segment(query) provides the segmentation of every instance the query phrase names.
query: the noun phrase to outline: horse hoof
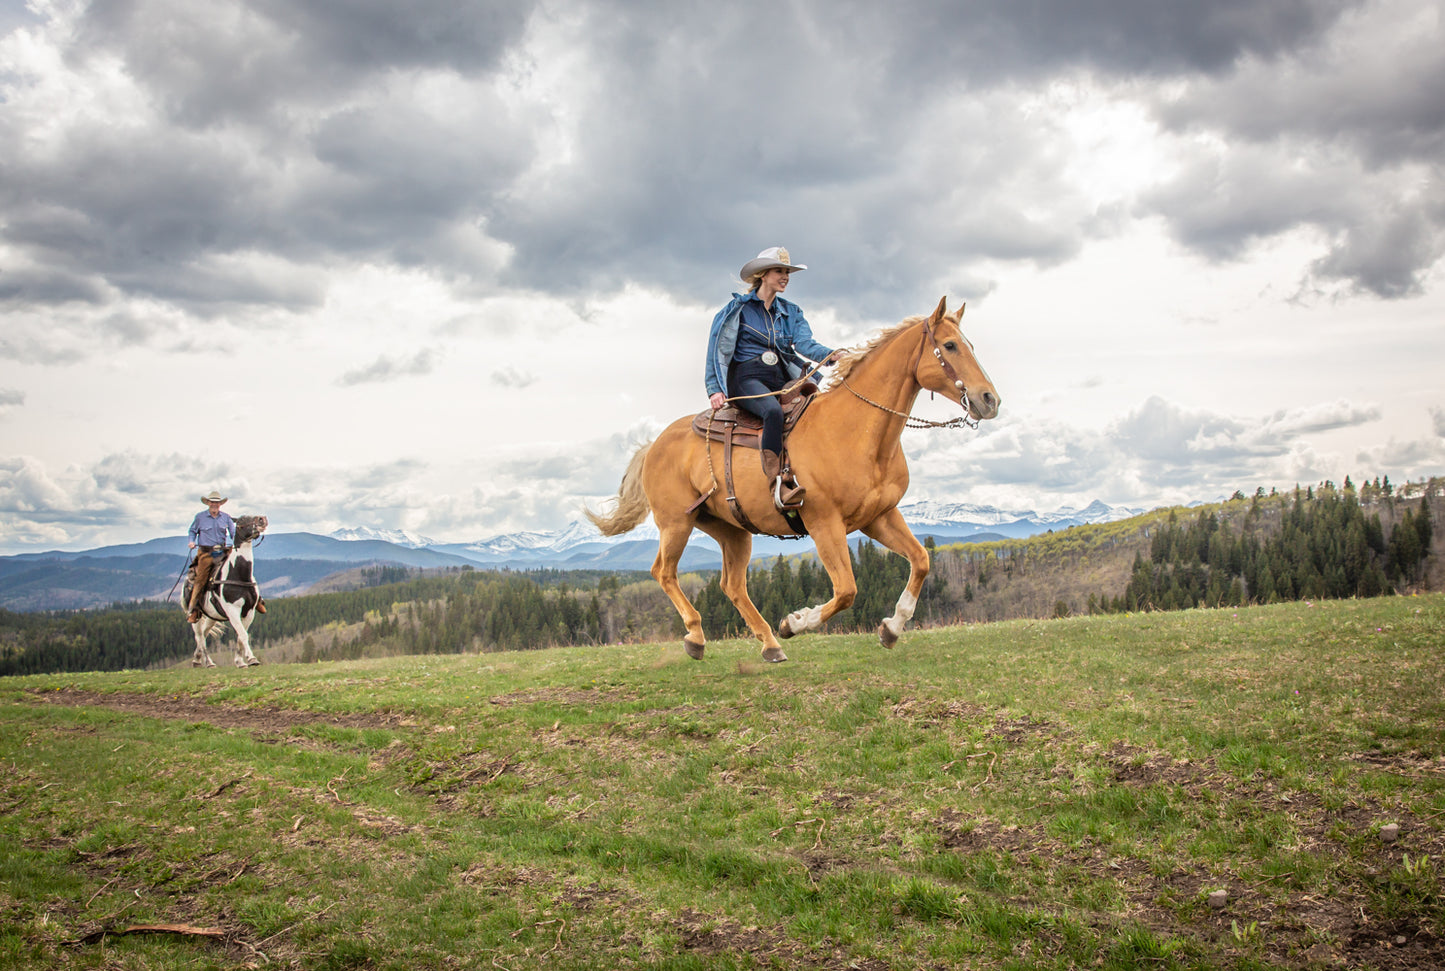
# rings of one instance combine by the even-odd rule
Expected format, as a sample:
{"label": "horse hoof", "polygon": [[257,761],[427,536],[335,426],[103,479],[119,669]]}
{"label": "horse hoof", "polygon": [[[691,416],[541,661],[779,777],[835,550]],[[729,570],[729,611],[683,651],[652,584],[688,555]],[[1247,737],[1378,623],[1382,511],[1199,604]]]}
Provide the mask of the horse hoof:
{"label": "horse hoof", "polygon": [[202,662],[197,660],[192,660],[192,667],[202,667]]}
{"label": "horse hoof", "polygon": [[795,635],[789,623],[789,618],[786,617],[778,623],[777,630],[777,636],[781,639],[788,639]]}
{"label": "horse hoof", "polygon": [[262,662],[257,658],[253,657],[246,660],[247,666],[259,666]]}
{"label": "horse hoof", "polygon": [[699,644],[685,638],[683,642],[685,653],[691,658],[695,660],[702,660],[704,656],[705,644]]}
{"label": "horse hoof", "polygon": [[898,635],[888,628],[886,624],[880,624],[878,634],[882,647],[891,650],[896,644],[898,640]]}
{"label": "horse hoof", "polygon": [[762,654],[762,659],[767,662],[774,663],[783,662],[787,660],[786,654],[778,647],[769,647],[764,650]]}

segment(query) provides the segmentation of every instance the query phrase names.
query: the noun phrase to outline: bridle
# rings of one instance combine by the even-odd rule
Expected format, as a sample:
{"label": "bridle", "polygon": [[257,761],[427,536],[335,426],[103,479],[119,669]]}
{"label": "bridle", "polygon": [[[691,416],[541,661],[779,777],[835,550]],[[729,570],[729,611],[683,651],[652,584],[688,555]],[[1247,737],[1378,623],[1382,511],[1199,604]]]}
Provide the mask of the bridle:
{"label": "bridle", "polygon": [[843,384],[855,397],[876,408],[905,419],[905,427],[918,429],[927,428],[957,428],[966,427],[977,430],[980,421],[970,415],[970,401],[965,384],[949,361],[944,356],[929,317],[924,317],[922,323],[927,342],[920,342],[918,357],[912,370],[916,374],[927,344],[932,344],[932,351],[946,378],[960,391],[963,416],[941,422],[918,418],[874,401],[856,390],[844,380]]}

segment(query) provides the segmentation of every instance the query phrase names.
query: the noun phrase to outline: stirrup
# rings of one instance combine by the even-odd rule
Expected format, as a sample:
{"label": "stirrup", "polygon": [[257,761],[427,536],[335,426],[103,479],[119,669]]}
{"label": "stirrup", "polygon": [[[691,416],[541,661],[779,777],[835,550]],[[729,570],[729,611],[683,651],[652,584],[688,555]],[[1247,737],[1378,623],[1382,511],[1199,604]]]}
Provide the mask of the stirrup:
{"label": "stirrup", "polygon": [[[783,485],[783,476],[779,475],[775,478],[773,496],[775,507],[781,512],[800,509],[805,499],[799,496],[793,503],[785,502],[782,495]],[[806,493],[801,487],[795,485],[789,490],[795,493]]]}

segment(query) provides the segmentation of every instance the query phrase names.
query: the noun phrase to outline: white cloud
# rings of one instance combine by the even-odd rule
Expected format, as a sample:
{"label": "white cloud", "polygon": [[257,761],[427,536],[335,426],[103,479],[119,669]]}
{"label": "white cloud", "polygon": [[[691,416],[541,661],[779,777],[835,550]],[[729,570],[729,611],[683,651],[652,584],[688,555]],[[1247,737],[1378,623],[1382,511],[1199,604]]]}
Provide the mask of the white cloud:
{"label": "white cloud", "polygon": [[841,346],[948,298],[971,301],[966,326],[1004,396],[1004,417],[969,436],[907,435],[916,492],[1046,508],[1096,497],[1135,504],[1200,498],[1251,484],[1430,470],[1445,419],[1425,438],[1419,408],[1437,399],[1445,268],[1441,12],[1431,0],[1222,0],[1211,4],[1067,3],[798,3],[766,7],[768,31],[745,9],[608,2],[493,5],[276,0],[103,2],[0,9],[0,389],[8,452],[0,473],[0,546],[144,537],[183,524],[196,492],[220,487],[296,526],[370,525],[457,539],[569,522],[582,496],[611,495],[634,440],[702,407],[701,361],[708,324],[746,257],[780,243],[812,267],[790,287],[823,342]]}

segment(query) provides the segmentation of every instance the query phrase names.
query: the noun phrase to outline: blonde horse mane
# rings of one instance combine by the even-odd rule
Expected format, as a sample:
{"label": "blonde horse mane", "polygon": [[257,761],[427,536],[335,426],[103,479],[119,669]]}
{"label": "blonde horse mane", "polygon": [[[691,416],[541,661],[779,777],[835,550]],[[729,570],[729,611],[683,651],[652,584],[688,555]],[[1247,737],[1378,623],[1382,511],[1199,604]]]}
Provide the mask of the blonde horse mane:
{"label": "blonde horse mane", "polygon": [[825,391],[829,391],[841,385],[849,376],[854,368],[866,358],[874,350],[890,341],[905,330],[916,325],[926,318],[926,315],[917,315],[905,319],[897,325],[887,328],[861,344],[843,351],[838,363],[827,381]]}

